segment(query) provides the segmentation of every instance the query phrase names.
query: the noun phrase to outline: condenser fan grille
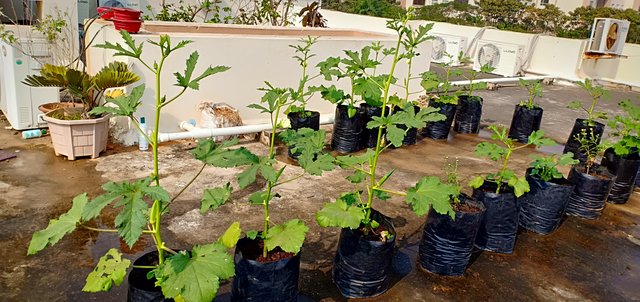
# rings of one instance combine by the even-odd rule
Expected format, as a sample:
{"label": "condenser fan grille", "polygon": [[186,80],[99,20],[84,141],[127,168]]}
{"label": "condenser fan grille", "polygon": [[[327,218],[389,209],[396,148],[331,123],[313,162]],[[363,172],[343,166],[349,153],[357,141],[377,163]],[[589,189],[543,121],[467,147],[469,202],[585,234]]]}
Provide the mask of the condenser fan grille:
{"label": "condenser fan grille", "polygon": [[497,68],[500,61],[500,49],[496,45],[492,44],[484,44],[479,48],[476,60],[482,66],[487,65],[494,68]]}

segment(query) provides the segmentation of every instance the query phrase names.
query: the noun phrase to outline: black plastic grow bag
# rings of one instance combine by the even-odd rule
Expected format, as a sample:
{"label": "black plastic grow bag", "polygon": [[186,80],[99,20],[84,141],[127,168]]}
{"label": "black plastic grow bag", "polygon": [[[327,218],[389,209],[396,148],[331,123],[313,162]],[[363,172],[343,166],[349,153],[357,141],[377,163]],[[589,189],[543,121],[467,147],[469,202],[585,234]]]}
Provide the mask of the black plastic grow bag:
{"label": "black plastic grow bag", "polygon": [[446,214],[440,214],[434,211],[433,206],[429,211],[423,231],[423,236],[419,246],[419,263],[423,269],[436,274],[452,276],[459,276],[463,275],[469,261],[479,227],[485,212],[485,207],[480,203],[464,195],[460,195],[460,200],[462,204],[466,204],[477,208],[478,212],[466,212],[456,211],[455,220],[452,220],[450,216]]}
{"label": "black plastic grow bag", "polygon": [[[147,274],[153,269],[143,268],[133,268],[129,274],[128,279],[128,285],[127,302],[164,302],[175,301],[172,299],[165,299],[160,287],[155,286],[155,279],[147,279]],[[148,266],[157,265],[158,261],[158,254],[156,250],[143,255],[134,261],[133,266]]]}
{"label": "black plastic grow bag", "polygon": [[343,153],[349,153],[358,151],[360,138],[364,125],[364,117],[361,110],[356,107],[356,114],[352,117],[348,116],[348,105],[339,105],[336,107],[331,146],[333,150]]}
{"label": "black plastic grow bag", "polygon": [[600,216],[609,192],[611,183],[611,178],[599,167],[595,166],[591,168],[595,176],[580,172],[584,168],[580,167],[580,171],[574,166],[569,173],[568,180],[574,185],[574,189],[569,198],[566,210],[566,214],[588,219],[594,219]]}
{"label": "black plastic grow bag", "polygon": [[624,157],[618,156],[611,148],[606,150],[602,160],[602,166],[606,167],[609,173],[613,175],[611,188],[607,200],[608,202],[618,204],[623,204],[627,202],[633,192],[640,166],[640,157],[635,149],[630,155]]}
{"label": "black plastic grow bag", "polygon": [[428,122],[425,128],[423,128],[421,134],[425,137],[438,140],[443,140],[448,138],[449,132],[454,118],[456,113],[456,105],[454,104],[443,103],[432,100],[429,102],[429,106],[435,108],[439,108],[439,113],[445,115],[446,119],[441,121],[435,122]]}
{"label": "black plastic grow bag", "polygon": [[512,253],[515,243],[518,224],[518,209],[516,203],[516,198],[511,188],[504,184],[501,187],[501,193],[495,194],[497,184],[485,181],[485,183],[482,187],[473,190],[473,197],[485,206],[486,210],[476,238],[475,245],[479,249],[507,254]]}
{"label": "black plastic grow bag", "polygon": [[530,187],[530,191],[519,198],[517,202],[519,207],[519,225],[524,228],[537,233],[545,235],[550,233],[559,227],[563,218],[569,198],[573,190],[573,185],[564,178],[551,180],[547,182],[535,176],[530,175],[531,168],[527,170],[526,178]]}
{"label": "black plastic grow bag", "polygon": [[467,134],[477,134],[479,131],[482,112],[483,100],[480,96],[471,96],[463,95],[458,97],[458,103],[455,115],[454,124],[453,128],[455,132]]}
{"label": "black plastic grow bag", "polygon": [[367,240],[355,231],[347,228],[342,229],[336,254],[332,273],[334,282],[343,296],[353,298],[375,297],[385,292],[389,287],[391,268],[391,262],[393,257],[395,240],[395,229],[389,219],[378,212],[372,210],[372,218],[381,224],[385,224],[393,235],[392,239],[382,242],[377,240],[373,241]]}
{"label": "black plastic grow bag", "polygon": [[540,129],[541,122],[543,115],[543,108],[537,107],[530,109],[524,106],[516,105],[509,130],[508,137],[522,143],[528,143],[528,138],[532,132],[536,131]]}
{"label": "black plastic grow bag", "polygon": [[300,260],[300,253],[292,257],[273,262],[266,262],[264,263],[249,259],[249,255],[254,254],[257,248],[260,253],[261,249],[258,245],[258,240],[243,238],[238,241],[234,255],[235,271],[235,276],[232,283],[231,297],[231,301],[280,302],[293,301],[297,301],[298,297],[298,283]]}
{"label": "black plastic grow bag", "polygon": [[[309,128],[318,131],[320,124],[320,116],[319,112],[315,111],[306,111],[302,112],[293,112],[288,114],[287,116],[290,122],[291,129],[296,130],[303,128]],[[295,154],[291,152],[293,146],[289,146],[287,149],[288,155],[291,158],[297,160],[299,154],[297,153]]]}
{"label": "black plastic grow bag", "polygon": [[[368,129],[366,126],[369,121],[371,121],[374,116],[381,116],[382,112],[382,108],[369,105],[369,104],[364,103],[360,105],[360,109],[362,112],[364,121],[363,122],[363,129],[360,138],[360,149],[375,148],[377,142],[378,128]],[[389,107],[385,111],[385,116],[389,116]],[[383,129],[382,134],[384,138],[385,129]]]}
{"label": "black plastic grow bag", "polygon": [[601,123],[594,121],[594,125],[588,125],[585,119],[576,119],[574,125],[565,145],[563,152],[564,153],[572,152],[574,154],[574,158],[583,162],[587,159],[585,155],[580,149],[580,143],[575,139],[576,135],[581,133],[584,128],[589,136],[592,130],[595,137],[597,137],[597,143],[600,143],[600,141],[604,132],[605,125]]}

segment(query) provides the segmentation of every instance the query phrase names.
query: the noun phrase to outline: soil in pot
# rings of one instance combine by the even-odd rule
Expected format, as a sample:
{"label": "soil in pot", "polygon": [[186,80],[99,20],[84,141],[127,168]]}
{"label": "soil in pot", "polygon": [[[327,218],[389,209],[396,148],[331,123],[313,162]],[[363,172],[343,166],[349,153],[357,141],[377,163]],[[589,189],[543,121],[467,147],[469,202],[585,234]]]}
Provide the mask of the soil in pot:
{"label": "soil in pot", "polygon": [[531,133],[540,129],[541,122],[543,114],[543,108],[537,107],[530,109],[524,106],[516,105],[509,130],[508,137],[522,143],[528,143],[528,138]]}
{"label": "soil in pot", "polygon": [[378,212],[372,210],[372,218],[381,224],[375,233],[379,234],[385,230],[393,236],[385,241],[381,241],[380,237],[369,231],[367,235],[361,230],[342,229],[332,271],[333,280],[342,295],[349,298],[356,298],[375,297],[387,291],[390,283],[391,263],[393,257],[396,234],[395,229],[389,219]]}
{"label": "soil in pot", "polygon": [[640,157],[637,151],[633,151],[630,155],[622,157],[617,155],[612,149],[607,149],[604,154],[601,164],[606,167],[609,173],[613,175],[611,188],[607,200],[608,202],[616,204],[623,204],[627,202],[633,192],[636,182],[640,166]]}
{"label": "soil in pot", "polygon": [[231,297],[231,301],[257,301],[255,302],[297,301],[298,297],[298,280],[300,268],[300,252],[296,255],[291,253],[287,253],[278,248],[273,251],[269,252],[266,258],[262,256],[263,241],[259,239],[255,239],[243,238],[238,241],[234,255],[235,271],[235,276],[232,283]]}
{"label": "soil in pot", "polygon": [[[128,285],[127,302],[164,302],[175,301],[172,299],[165,299],[160,287],[155,286],[155,279],[148,279],[147,274],[152,270],[147,268],[133,268],[129,274],[128,279]],[[152,266],[158,264],[158,255],[156,250],[145,254],[133,262],[133,266]]]}
{"label": "soil in pot", "polygon": [[421,132],[422,136],[438,140],[444,140],[448,138],[449,132],[454,118],[456,113],[456,105],[452,104],[437,102],[432,100],[429,102],[429,106],[434,108],[438,108],[441,114],[445,115],[446,119],[442,121],[434,122],[428,122],[425,128],[423,128]]}
{"label": "soil in pot", "polygon": [[477,134],[479,131],[482,112],[483,99],[478,96],[472,96],[462,95],[458,97],[458,104],[456,110],[453,128],[455,132],[465,134]]}
{"label": "soil in pot", "polygon": [[573,190],[573,186],[569,181],[564,178],[545,181],[536,176],[530,175],[531,167],[527,171],[526,178],[530,187],[530,191],[519,198],[517,202],[519,209],[519,225],[528,230],[545,235],[550,233],[557,229],[561,223],[571,194]]}
{"label": "soil in pot", "polygon": [[464,273],[469,261],[479,227],[485,212],[485,207],[480,203],[472,199],[465,195],[461,195],[459,204],[454,204],[455,216],[453,221],[449,215],[436,213],[432,207],[429,211],[423,231],[423,236],[419,246],[419,263],[422,268],[432,273],[450,276],[462,276]]}
{"label": "soil in pot", "polygon": [[[375,116],[381,116],[382,112],[382,108],[369,105],[369,104],[364,103],[360,105],[363,116],[363,126],[362,132],[360,138],[360,149],[375,148],[377,142],[378,128],[371,129],[367,129],[366,125]],[[389,116],[389,107],[385,111],[385,116]],[[384,128],[382,135],[386,134]]]}
{"label": "soil in pot", "polygon": [[359,142],[364,126],[364,116],[362,112],[363,111],[356,107],[356,112],[353,117],[349,117],[348,112],[348,105],[338,105],[335,111],[335,115],[332,139],[331,144],[332,149],[341,153],[351,153],[359,150]]}
{"label": "soil in pot", "polygon": [[586,158],[585,154],[580,149],[580,144],[575,137],[582,132],[583,128],[588,135],[593,131],[594,136],[597,137],[597,143],[600,143],[600,141],[604,132],[605,125],[599,122],[593,121],[593,125],[589,125],[586,119],[576,119],[574,125],[565,145],[563,153],[573,152],[574,158],[580,160],[580,162],[585,162]]}
{"label": "soil in pot", "polygon": [[566,210],[566,214],[588,219],[594,219],[600,216],[609,192],[612,181],[605,171],[604,167],[594,166],[591,169],[590,174],[586,174],[586,169],[582,166],[574,166],[569,172],[568,180],[575,186],[569,198]]}
{"label": "soil in pot", "polygon": [[473,197],[485,206],[486,211],[482,221],[476,238],[475,245],[478,249],[500,253],[508,254],[512,253],[515,245],[518,222],[518,210],[515,196],[512,189],[508,187],[506,183],[502,184],[500,193],[496,193],[497,184],[486,181],[481,187],[473,190]]}
{"label": "soil in pot", "polygon": [[[308,128],[318,131],[320,126],[320,113],[316,111],[306,111],[302,112],[290,112],[287,116],[290,122],[291,129],[297,130],[303,128]],[[288,156],[296,161],[300,154],[293,154],[291,151],[292,147],[288,147]]]}

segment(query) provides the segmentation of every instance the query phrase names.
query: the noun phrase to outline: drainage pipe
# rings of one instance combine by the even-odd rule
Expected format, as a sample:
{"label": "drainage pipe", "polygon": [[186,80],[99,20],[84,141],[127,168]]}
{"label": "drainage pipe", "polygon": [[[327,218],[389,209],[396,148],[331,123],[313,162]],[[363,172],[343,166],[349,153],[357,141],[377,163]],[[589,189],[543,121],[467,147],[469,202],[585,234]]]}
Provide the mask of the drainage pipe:
{"label": "drainage pipe", "polygon": [[[272,125],[267,123],[232,127],[218,128],[202,128],[196,127],[194,120],[184,121],[180,123],[180,128],[187,131],[183,132],[173,133],[159,133],[158,137],[160,142],[164,142],[173,140],[209,138],[219,136],[229,136],[256,133],[272,129]],[[334,121],[334,115],[321,115],[320,120],[320,124],[332,124]]]}
{"label": "drainage pipe", "polygon": [[[551,76],[524,76],[520,77],[498,78],[477,79],[472,82],[477,83],[498,83],[517,82],[521,79],[526,81],[537,80],[543,80],[549,78],[558,78]],[[455,86],[465,86],[469,84],[469,80],[465,80],[461,81],[456,81],[450,82],[450,85]]]}

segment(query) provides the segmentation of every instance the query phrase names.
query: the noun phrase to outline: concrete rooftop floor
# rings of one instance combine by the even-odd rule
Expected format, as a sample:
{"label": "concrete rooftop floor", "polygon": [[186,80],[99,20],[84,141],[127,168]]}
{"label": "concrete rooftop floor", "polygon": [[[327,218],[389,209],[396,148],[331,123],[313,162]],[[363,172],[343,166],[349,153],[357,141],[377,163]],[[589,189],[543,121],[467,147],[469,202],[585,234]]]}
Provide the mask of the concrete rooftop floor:
{"label": "concrete rooftop floor", "polygon": [[[637,191],[627,205],[607,205],[601,218],[592,221],[569,217],[555,233],[545,236],[523,231],[519,235],[514,254],[508,255],[478,252],[464,277],[442,277],[425,273],[416,268],[417,243],[420,239],[424,217],[417,218],[399,198],[377,203],[376,208],[392,218],[398,233],[395,282],[387,293],[371,301],[640,301],[640,195]],[[32,232],[45,228],[49,220],[68,210],[72,197],[86,191],[92,196],[99,194],[102,183],[144,177],[151,171],[151,153],[112,144],[100,158],[71,161],[55,156],[48,137],[23,140],[17,131],[0,129],[0,149],[16,153],[16,158],[0,162],[0,299],[6,301],[125,301],[127,282],[107,293],[89,294],[80,292],[85,278],[108,248],[119,246],[131,260],[151,249],[152,240],[143,241],[130,250],[114,235],[78,230],[34,257],[25,255]],[[349,171],[335,170],[321,177],[305,176],[300,181],[281,186],[278,191],[283,197],[272,202],[272,222],[297,217],[306,221],[310,228],[302,255],[300,289],[302,296],[315,301],[344,301],[332,283],[330,272],[339,232],[336,228],[320,228],[313,218],[323,203],[352,188],[344,178]],[[202,216],[197,210],[203,189],[235,181],[234,177],[240,170],[208,167],[194,185],[181,196],[164,220],[164,235],[169,246],[189,249],[193,244],[213,241],[232,221],[241,220],[243,229],[260,228],[262,209],[251,207],[245,199],[258,185],[233,194],[231,201],[216,211]],[[441,169],[445,156],[458,156],[461,178],[468,180],[476,173],[493,171],[499,168],[491,161],[473,158],[474,145],[488,136],[483,132],[479,135],[452,135],[447,143],[424,139],[414,146],[391,150],[382,157],[379,172],[383,173],[393,168],[398,169],[389,182],[389,188],[406,189],[424,175],[443,175]],[[538,101],[545,110],[542,128],[554,139],[563,143],[579,113],[565,108],[567,102],[588,97],[579,87],[545,86],[544,96]],[[161,183],[171,194],[179,191],[200,167],[188,152],[194,143],[182,140],[161,146]],[[527,95],[523,88],[504,87],[496,91],[478,92],[485,99],[483,122],[509,124],[514,105]],[[514,156],[513,167],[522,174],[536,150],[526,149]],[[613,92],[613,100],[629,98],[640,103],[639,93]],[[107,211],[95,225],[109,227],[116,213]],[[266,153],[266,148],[258,143],[249,143],[245,146],[256,152]],[[618,112],[614,100],[600,104],[610,112]],[[220,301],[228,297],[229,283],[220,289]],[[291,165],[284,172],[295,176],[301,169]],[[560,146],[542,152],[558,152]],[[0,118],[2,127],[9,125],[5,119]]]}

